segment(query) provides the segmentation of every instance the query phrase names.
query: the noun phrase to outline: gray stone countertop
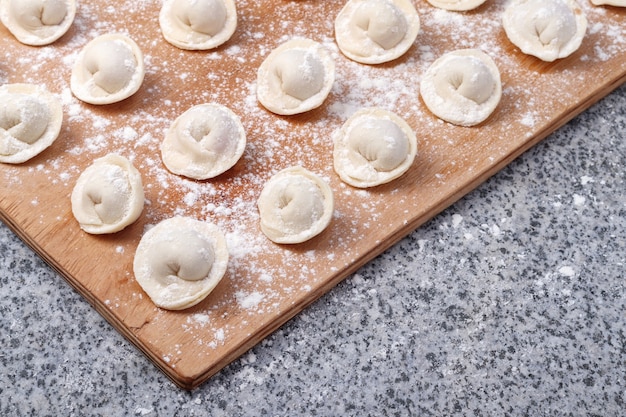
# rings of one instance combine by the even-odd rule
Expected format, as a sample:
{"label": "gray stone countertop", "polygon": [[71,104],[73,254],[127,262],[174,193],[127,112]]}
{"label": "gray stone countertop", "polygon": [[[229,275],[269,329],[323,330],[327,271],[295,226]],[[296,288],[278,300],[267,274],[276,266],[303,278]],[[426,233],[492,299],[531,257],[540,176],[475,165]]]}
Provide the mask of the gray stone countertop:
{"label": "gray stone countertop", "polygon": [[57,274],[3,225],[0,229],[0,416],[342,416],[346,415],[437,416],[626,416],[626,84],[618,89],[509,165],[488,181],[351,276],[287,324],[191,393],[177,388],[148,359],[117,332]]}

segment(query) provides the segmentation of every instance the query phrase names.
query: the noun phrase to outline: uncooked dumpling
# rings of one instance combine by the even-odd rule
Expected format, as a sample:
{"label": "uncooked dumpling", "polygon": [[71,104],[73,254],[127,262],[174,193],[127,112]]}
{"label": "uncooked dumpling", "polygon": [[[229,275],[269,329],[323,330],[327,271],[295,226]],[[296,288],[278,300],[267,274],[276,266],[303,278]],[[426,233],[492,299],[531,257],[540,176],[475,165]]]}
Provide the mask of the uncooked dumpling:
{"label": "uncooked dumpling", "polygon": [[238,116],[226,107],[218,104],[202,104],[190,108],[175,120],[166,134],[165,138],[161,145],[161,151],[163,162],[171,172],[195,179],[209,179],[221,174],[231,168],[240,158],[245,150],[246,142],[246,136],[245,131]]}
{"label": "uncooked dumpling", "polygon": [[76,0],[0,0],[0,18],[7,29],[22,43],[34,46],[46,45],[55,41],[65,34],[73,23],[76,12]]}
{"label": "uncooked dumpling", "polygon": [[299,166],[294,166],[283,170],[277,173],[266,182],[257,202],[260,215],[261,230],[273,242],[284,244],[300,243],[310,239],[323,231],[330,223],[334,208],[334,200],[332,191],[328,184],[317,175]]}
{"label": "uncooked dumpling", "polygon": [[224,235],[216,225],[186,217],[174,217],[162,221],[145,233],[140,240],[134,258],[133,267],[135,278],[156,306],[170,310],[182,310],[196,305],[208,296],[222,279],[227,269],[229,255]]}
{"label": "uncooked dumpling", "polygon": [[50,146],[58,137],[62,126],[63,114],[61,102],[54,96],[42,87],[30,84],[7,84],[0,86],[0,162],[16,164],[24,162],[37,155]]}
{"label": "uncooked dumpling", "polygon": [[442,119],[451,123],[463,126],[471,126],[481,123],[495,110],[501,98],[502,87],[499,70],[493,60],[482,51],[475,49],[463,49],[450,52],[440,57],[428,68],[423,77],[420,86],[420,92],[425,104],[433,114]]}
{"label": "uncooked dumpling", "polygon": [[294,39],[284,43],[271,52],[258,69],[257,84],[257,96],[262,105],[272,112],[282,115],[289,115],[306,112],[320,106],[328,96],[334,82],[335,72],[334,60],[322,45],[309,39]]}
{"label": "uncooked dumpling", "polygon": [[418,34],[420,27],[419,15],[410,0],[349,0],[338,14],[335,20],[335,38],[342,53],[354,61],[367,64],[377,64],[390,61],[403,55],[413,44]]}
{"label": "uncooked dumpling", "polygon": [[71,194],[72,211],[82,230],[92,234],[104,234],[118,232],[134,222],[141,214],[144,204],[144,194],[141,175],[127,159],[117,154],[109,154],[101,158],[97,159],[81,173]]}
{"label": "uncooked dumpling", "polygon": [[467,11],[472,10],[485,3],[487,0],[427,0],[431,5],[441,9],[449,10],[454,11]]}
{"label": "uncooked dumpling", "polygon": [[586,32],[587,20],[581,7],[573,0],[513,0],[507,7],[503,14],[503,26],[510,41],[519,48],[523,53],[534,56],[544,61],[551,62],[557,59],[567,57],[579,48]]}
{"label": "uncooked dumpling", "polygon": [[85,102],[98,105],[115,103],[127,98],[137,92],[143,82],[145,71],[142,52],[136,43],[130,38],[122,34],[107,34],[95,38],[86,45],[79,54],[72,70],[70,87],[73,93],[77,98]]}
{"label": "uncooked dumpling", "polygon": [[361,188],[371,187],[392,181],[405,173],[413,162],[417,152],[417,142],[415,133],[405,121],[394,113],[378,108],[366,108],[358,111],[348,119],[334,137],[334,169],[343,181],[353,186]]}
{"label": "uncooked dumpling", "polygon": [[183,49],[192,50],[206,50],[218,47],[230,39],[237,27],[237,12],[234,0],[166,0],[163,4],[159,16],[159,21],[162,33],[165,39],[173,45]]}

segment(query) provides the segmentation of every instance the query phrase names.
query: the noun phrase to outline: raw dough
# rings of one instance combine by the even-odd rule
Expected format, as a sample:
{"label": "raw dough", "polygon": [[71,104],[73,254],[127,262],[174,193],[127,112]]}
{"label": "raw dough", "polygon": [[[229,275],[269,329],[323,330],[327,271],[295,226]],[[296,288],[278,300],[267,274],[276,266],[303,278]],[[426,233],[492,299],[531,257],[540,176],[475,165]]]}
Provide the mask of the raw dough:
{"label": "raw dough", "polygon": [[145,72],[142,52],[137,44],[130,38],[122,34],[106,34],[98,37],[89,42],[78,55],[77,59],[73,67],[70,86],[73,93],[77,98],[85,102],[98,105],[118,102],[129,97],[139,90],[144,78]]}
{"label": "raw dough", "polygon": [[344,6],[335,19],[335,38],[340,49],[343,54],[354,61],[366,64],[378,64],[393,60],[403,55],[413,44],[418,34],[420,27],[420,20],[417,12],[410,0],[349,0]]}
{"label": "raw dough", "polygon": [[482,51],[475,49],[462,49],[447,53],[440,57],[428,68],[421,81],[420,90],[421,96],[429,110],[438,117],[453,124],[464,126],[471,126],[481,123],[495,110],[501,98],[502,88],[499,70],[493,60]]}
{"label": "raw dough", "polygon": [[171,172],[191,178],[201,180],[215,177],[231,168],[239,160],[243,153],[246,145],[246,136],[244,128],[238,116],[226,107],[218,104],[202,104],[190,108],[175,120],[166,134],[165,138],[161,145],[161,151],[163,162]]}
{"label": "raw dough", "polygon": [[345,122],[341,128],[334,136],[334,169],[343,181],[353,186],[361,188],[371,187],[392,181],[405,173],[412,164],[417,153],[417,142],[415,133],[405,121],[394,113],[378,108],[366,108],[358,111]]}
{"label": "raw dough", "polygon": [[66,33],[74,21],[76,10],[76,0],[0,0],[0,19],[5,26],[21,43],[34,46],[47,45],[54,42]]}
{"label": "raw dough", "polygon": [[25,162],[40,153],[51,145],[57,138],[61,129],[63,118],[63,112],[61,102],[54,96],[42,87],[30,84],[8,84],[0,86],[0,162],[16,164]]}
{"label": "raw dough", "polygon": [[159,16],[159,22],[163,36],[170,43],[179,48],[189,50],[206,50],[218,47],[230,39],[237,27],[237,10],[234,0],[166,0],[163,4]]}
{"label": "raw dough", "polygon": [[455,11],[467,11],[472,10],[480,6],[486,2],[486,0],[426,0],[433,6],[442,9],[446,10]]}
{"label": "raw dough", "polygon": [[331,189],[325,181],[315,174],[299,166],[294,166],[280,171],[267,181],[262,190],[257,203],[260,215],[260,223],[263,233],[274,242],[284,244],[300,243],[310,239],[322,232],[330,223],[334,208],[334,197]]}
{"label": "raw dough", "polygon": [[82,172],[77,181],[71,195],[72,212],[83,230],[92,234],[106,234],[120,231],[137,220],[143,210],[144,202],[144,194],[141,175],[127,159],[117,154],[109,154],[96,160]]}
{"label": "raw dough", "polygon": [[133,267],[135,278],[157,307],[172,310],[182,310],[193,306],[205,299],[221,280],[226,272],[229,256],[225,237],[219,228],[214,224],[186,217],[174,217],[162,221],[145,233],[138,244],[134,258]]}
{"label": "raw dough", "polygon": [[289,115],[306,112],[320,106],[328,96],[334,82],[335,74],[335,63],[331,56],[321,44],[309,39],[294,39],[284,43],[272,51],[258,69],[257,84],[257,96],[262,105],[272,112],[282,115]]}
{"label": "raw dough", "polygon": [[506,8],[503,14],[503,26],[509,40],[520,49],[523,53],[534,56],[544,61],[551,62],[557,59],[567,57],[579,48],[586,32],[587,20],[581,7],[573,0],[513,0]]}

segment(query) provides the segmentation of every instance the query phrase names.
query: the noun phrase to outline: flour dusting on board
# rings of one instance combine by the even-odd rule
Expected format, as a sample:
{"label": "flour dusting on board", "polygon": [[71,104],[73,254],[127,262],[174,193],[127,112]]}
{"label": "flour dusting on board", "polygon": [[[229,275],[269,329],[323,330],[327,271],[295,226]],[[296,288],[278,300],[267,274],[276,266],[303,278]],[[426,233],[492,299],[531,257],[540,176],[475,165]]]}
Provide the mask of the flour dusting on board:
{"label": "flour dusting on board", "polygon": [[[385,230],[398,230],[415,215],[412,208],[421,206],[419,192],[394,200],[386,198],[403,190],[356,190],[340,182],[332,168],[332,135],[348,117],[363,107],[382,107],[406,119],[418,135],[418,160],[413,168],[422,170],[413,176],[434,189],[451,181],[460,165],[476,172],[506,156],[508,135],[529,135],[550,121],[552,102],[535,101],[536,92],[517,81],[541,83],[560,94],[555,100],[574,100],[562,87],[562,79],[521,67],[506,40],[499,18],[505,5],[495,1],[477,13],[458,13],[437,9],[422,1],[415,2],[422,25],[415,44],[408,54],[395,62],[379,66],[362,65],[347,59],[339,52],[333,37],[333,16],[341,6],[335,2],[272,2],[271,22],[254,14],[263,9],[253,0],[238,1],[239,26],[232,40],[216,50],[198,53],[174,49],[163,40],[156,19],[161,1],[145,0],[115,4],[81,1],[72,30],[56,44],[32,49],[15,42],[5,42],[8,31],[0,32],[3,44],[0,60],[18,65],[20,72],[0,65],[0,83],[43,83],[60,98],[66,115],[60,143],[26,171],[31,176],[42,176],[63,195],[69,195],[84,165],[108,152],[117,152],[129,159],[142,174],[147,201],[142,215],[146,230],[169,216],[187,216],[216,223],[226,236],[230,257],[226,279],[207,300],[189,313],[179,326],[192,343],[175,345],[161,357],[172,365],[189,350],[208,357],[238,334],[248,335],[300,302],[324,283],[324,279],[362,259],[371,235],[382,241]],[[428,112],[419,97],[420,78],[427,67],[450,48],[479,48],[492,57],[503,74],[502,114],[516,113],[515,123],[504,126],[489,146],[467,140]],[[227,106],[241,117],[249,141],[242,158],[231,170],[214,180],[197,182],[169,173],[162,164],[159,146],[172,121],[192,105],[213,101]],[[332,185],[337,205],[331,226],[317,242],[303,248],[272,245],[259,230],[256,202],[263,184],[276,172],[296,163],[317,173]],[[325,104],[310,116],[290,118],[274,116],[259,105],[256,96],[256,68],[278,44],[295,37],[308,37],[324,44],[336,61],[336,80]],[[69,90],[69,75],[79,50],[93,38],[111,31],[129,34],[142,48],[147,74],[140,94],[116,106],[96,107],[79,102]],[[622,58],[626,47],[626,27],[606,20],[606,9],[582,3],[590,23],[586,40],[591,45],[572,63],[588,65]],[[112,312],[129,311],[128,302],[148,302],[136,285],[134,294],[117,294],[103,302]],[[131,260],[136,248],[133,243],[112,241],[112,253],[118,257]],[[167,330],[167,313],[158,311],[150,324]],[[15,186],[24,180],[12,170],[6,170],[2,180]],[[485,146],[491,153],[473,161],[471,146]],[[562,67],[562,74],[584,84],[576,71]],[[36,196],[30,196],[31,207],[49,206]],[[67,214],[62,204],[53,215],[55,220]],[[457,216],[452,219],[455,229],[464,220]],[[118,279],[132,283],[132,273]],[[488,230],[496,237],[499,231],[495,225]],[[584,205],[584,200],[574,197],[575,205]],[[570,275],[565,266],[559,272]],[[435,163],[444,158],[445,165]]]}

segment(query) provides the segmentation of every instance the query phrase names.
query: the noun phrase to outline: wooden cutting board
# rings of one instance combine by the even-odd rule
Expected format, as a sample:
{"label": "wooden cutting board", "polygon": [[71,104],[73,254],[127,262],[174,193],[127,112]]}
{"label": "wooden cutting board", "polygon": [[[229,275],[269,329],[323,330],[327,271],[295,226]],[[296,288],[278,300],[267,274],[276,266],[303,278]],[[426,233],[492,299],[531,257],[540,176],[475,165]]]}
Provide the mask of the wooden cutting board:
{"label": "wooden cutting board", "polygon": [[[181,388],[192,389],[231,362],[354,271],[497,172],[509,162],[626,80],[626,10],[609,7],[595,7],[581,0],[590,24],[581,49],[570,57],[549,64],[523,54],[508,41],[499,21],[504,3],[491,0],[475,11],[464,13],[444,12],[421,0],[415,3],[421,18],[421,33],[407,55],[391,63],[378,66],[359,65],[341,56],[334,42],[333,20],[344,1],[312,1],[237,0],[239,25],[231,41],[213,52],[182,51],[163,41],[157,19],[161,1],[149,0],[136,2],[80,0],[76,20],[69,32],[52,46],[32,47],[19,44],[7,30],[0,26],[0,83],[42,83],[62,100],[65,116],[61,135],[50,149],[20,166],[0,165],[0,216],[16,233],[74,286],[107,320],[142,351]],[[227,275],[207,300],[188,310],[173,313],[156,308],[136,283],[131,269],[135,249],[145,228],[177,214],[215,222],[226,234],[231,256]],[[418,134],[419,154],[407,175],[389,184],[368,190],[358,190],[342,183],[332,169],[332,135],[355,110],[373,105],[393,110],[406,119]],[[207,101],[225,104],[241,117],[249,139],[245,155],[230,171],[211,181],[193,181],[170,174],[162,165],[158,147],[169,124],[187,108]],[[429,113],[418,95],[420,78],[429,64],[446,51],[470,47],[481,48],[497,62],[503,81],[503,99],[494,114],[479,127],[461,128],[442,122]],[[284,41],[296,36],[312,38],[328,47],[336,61],[336,81],[330,96],[321,108],[299,116],[281,117],[267,112],[255,101],[256,69],[271,50]],[[331,225],[323,234],[306,243],[292,246],[273,245],[259,230],[256,200],[264,183],[275,171],[298,164],[323,176],[335,192],[336,210]],[[142,173],[147,203],[140,219],[124,231],[108,236],[92,236],[81,231],[72,215],[69,196],[79,173],[95,159],[113,151],[129,158]],[[79,102],[69,91],[70,69],[79,49],[95,36],[110,32],[127,32],[144,51],[147,74],[139,93],[121,103],[98,107]]]}

